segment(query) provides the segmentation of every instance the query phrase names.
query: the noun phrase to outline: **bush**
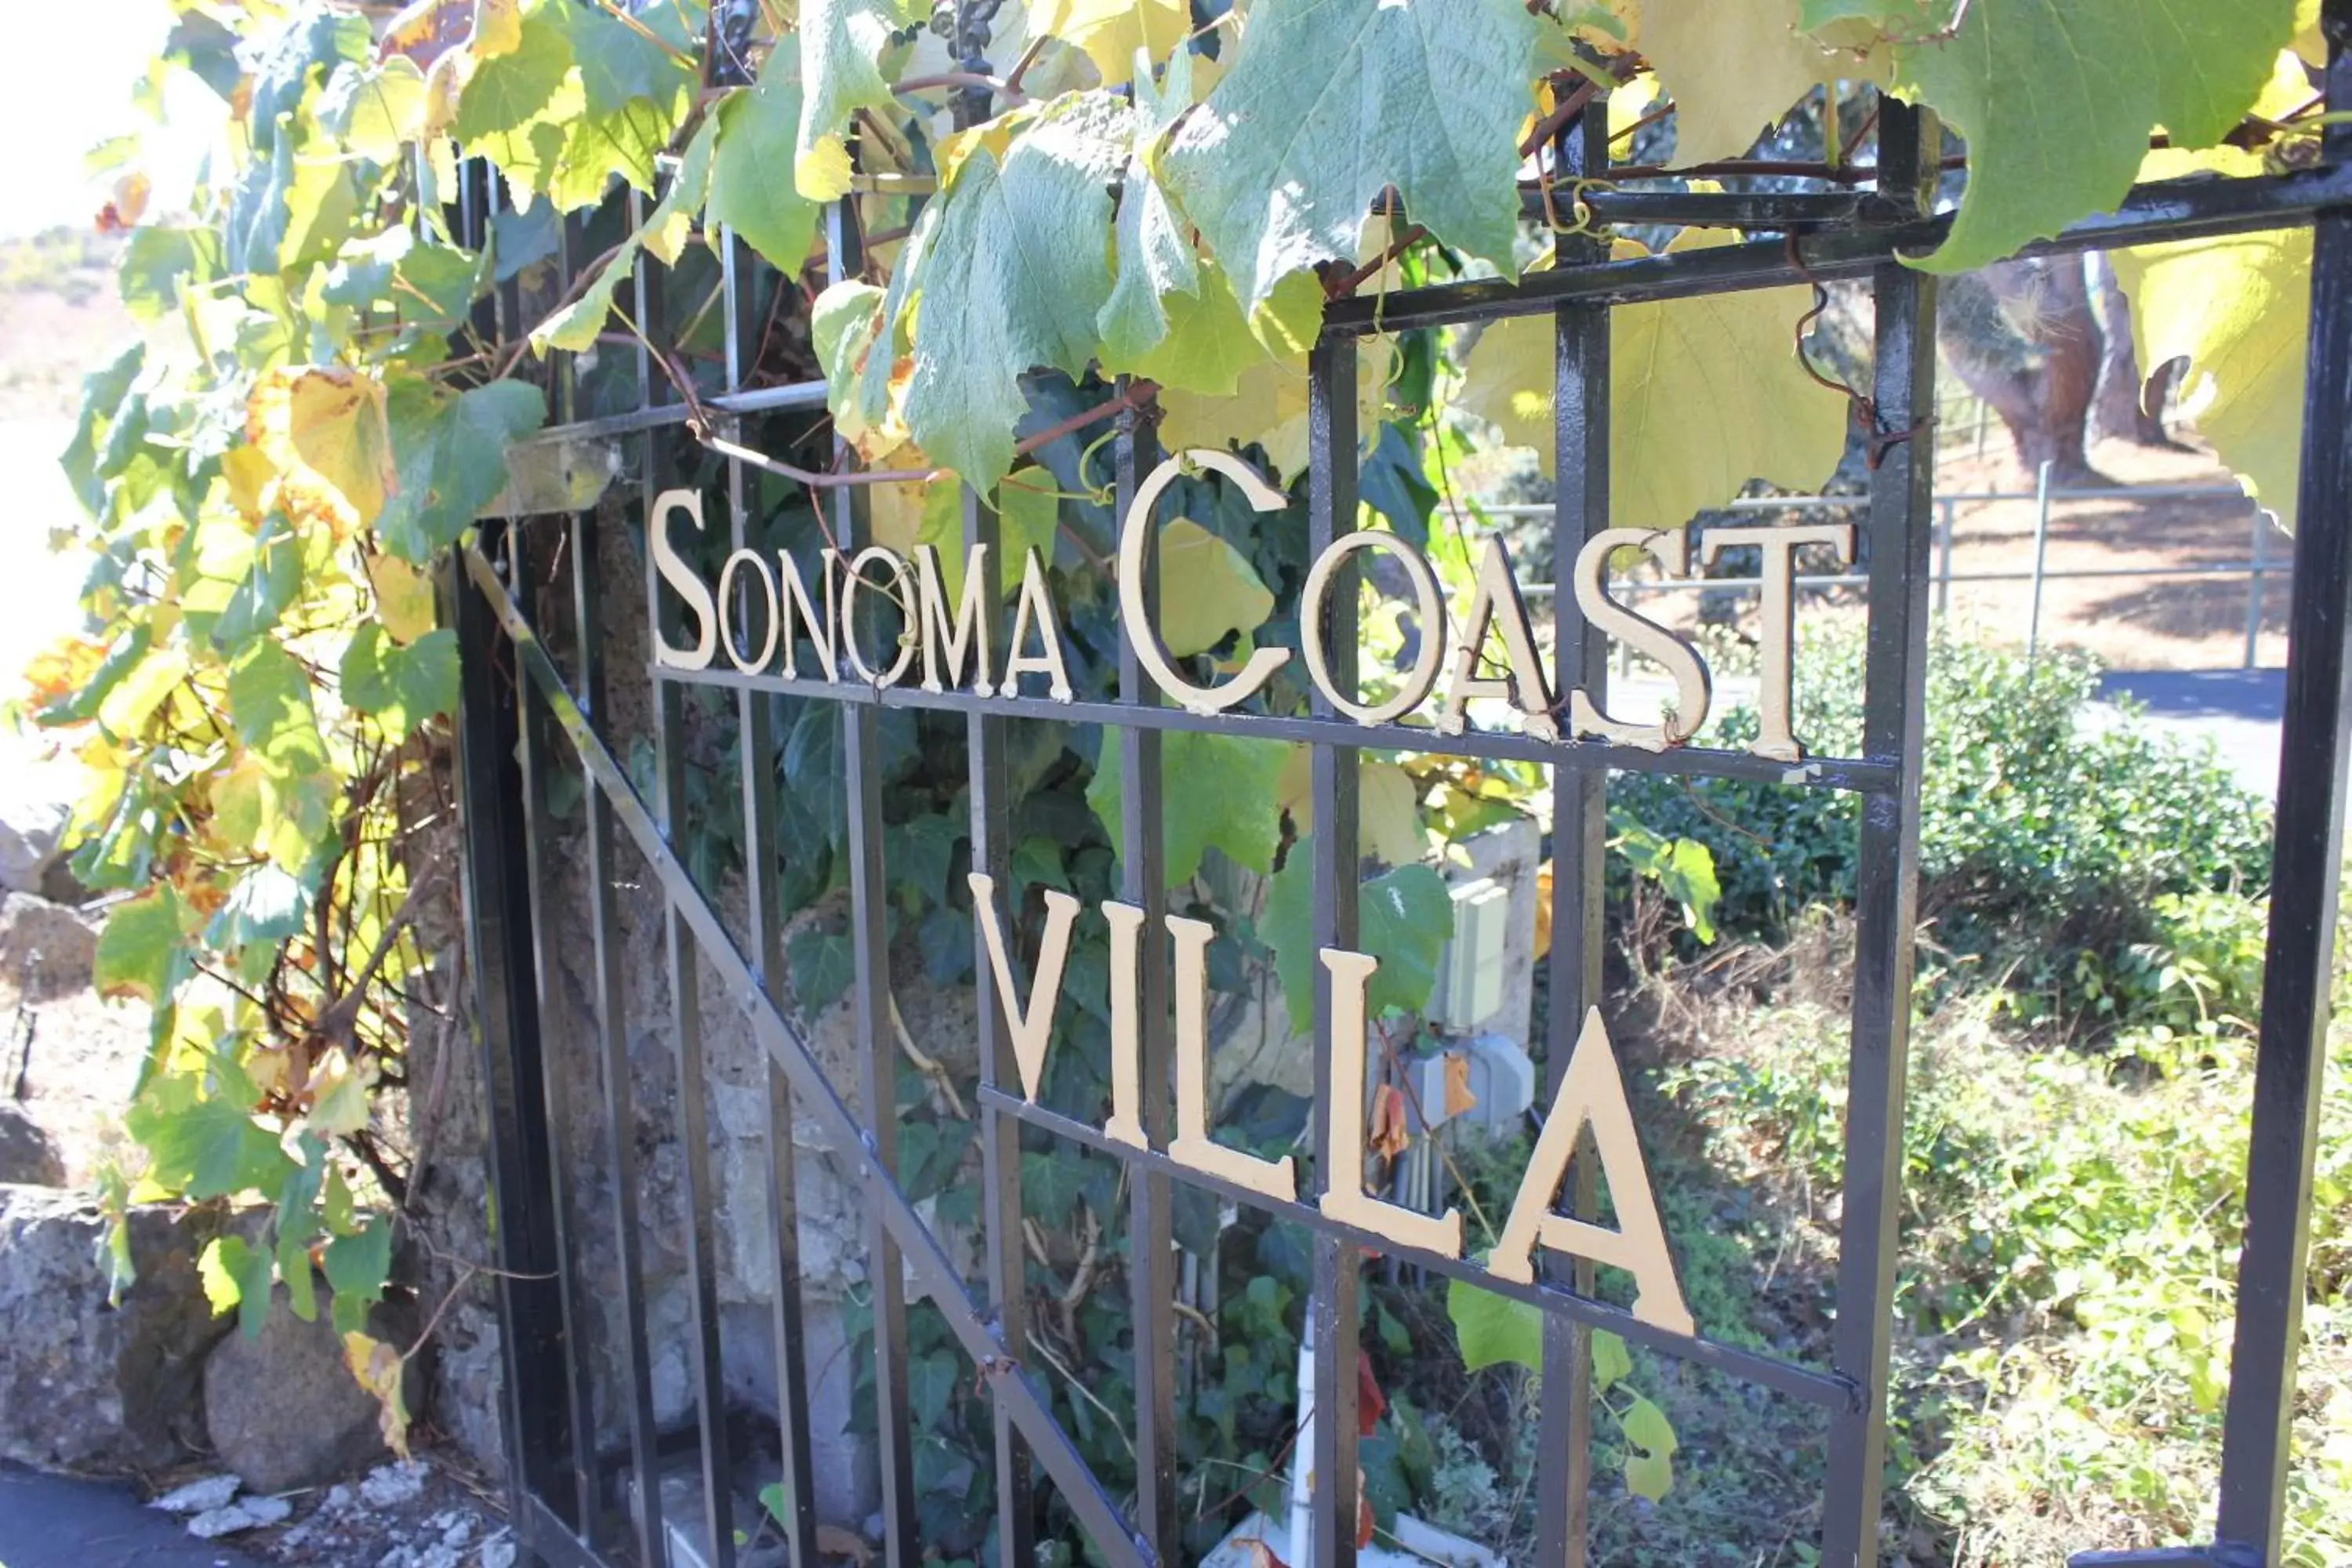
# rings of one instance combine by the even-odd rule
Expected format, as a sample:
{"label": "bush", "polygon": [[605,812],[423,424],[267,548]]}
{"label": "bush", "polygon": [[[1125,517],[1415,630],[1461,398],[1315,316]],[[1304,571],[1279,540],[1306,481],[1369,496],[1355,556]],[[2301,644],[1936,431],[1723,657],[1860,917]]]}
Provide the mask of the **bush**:
{"label": "bush", "polygon": [[[2158,900],[2261,889],[2269,881],[2269,809],[2210,755],[2126,718],[2095,730],[2083,721],[2096,688],[2096,667],[2079,657],[2050,656],[2030,670],[2019,656],[1938,635],[1929,647],[1921,820],[1921,911],[1939,949],[1960,954],[2023,953],[2019,979],[2051,1008],[2077,1016],[2114,993],[2110,972],[2135,945],[2155,942]],[[1712,852],[1720,892],[1714,921],[1728,936],[1777,942],[1786,939],[1796,912],[1817,903],[1850,904],[1858,864],[1858,796],[1731,780],[1625,775],[1612,782],[1612,805],[1664,837],[1696,839]],[[1798,728],[1818,752],[1852,754],[1860,748],[1864,647],[1857,633],[1839,629],[1807,640],[1797,696]],[[1736,708],[1722,720],[1723,744],[1742,745],[1757,732],[1754,712]],[[2096,984],[2086,998],[2078,972],[2087,952]]]}

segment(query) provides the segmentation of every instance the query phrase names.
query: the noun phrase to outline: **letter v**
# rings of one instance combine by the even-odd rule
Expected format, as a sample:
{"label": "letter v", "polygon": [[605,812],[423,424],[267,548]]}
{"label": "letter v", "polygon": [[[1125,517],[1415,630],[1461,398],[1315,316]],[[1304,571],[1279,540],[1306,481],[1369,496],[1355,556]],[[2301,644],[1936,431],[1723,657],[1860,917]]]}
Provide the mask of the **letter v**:
{"label": "letter v", "polygon": [[1035,1102],[1055,1006],[1063,986],[1072,931],[1080,907],[1078,899],[1051,889],[1044,893],[1049,915],[1027,1006],[1016,1011],[1016,990],[1006,944],[994,901],[995,887],[992,877],[974,871],[968,876],[977,921],[984,940],[994,985],[1000,998],[1024,1100]]}

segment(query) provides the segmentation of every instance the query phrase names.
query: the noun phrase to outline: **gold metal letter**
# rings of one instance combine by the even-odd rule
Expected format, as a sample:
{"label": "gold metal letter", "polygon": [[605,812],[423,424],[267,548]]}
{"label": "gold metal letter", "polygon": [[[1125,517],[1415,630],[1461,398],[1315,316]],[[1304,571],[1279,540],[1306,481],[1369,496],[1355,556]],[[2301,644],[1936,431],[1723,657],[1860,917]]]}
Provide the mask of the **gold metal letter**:
{"label": "gold metal letter", "polygon": [[1141,908],[1117,901],[1107,901],[1100,907],[1110,929],[1110,983],[1112,1111],[1104,1127],[1105,1135],[1139,1149],[1150,1146],[1139,1119],[1139,1066],[1140,1046],[1139,988],[1139,934],[1146,914]]}
{"label": "gold metal letter", "polygon": [[[919,594],[922,606],[921,634],[923,669],[922,689],[934,692],[962,683],[965,662],[976,640],[978,671],[972,689],[982,696],[992,692],[991,615],[985,600],[987,545],[975,545],[966,564],[963,595],[950,626],[937,546],[924,544],[916,551]],[[943,658],[947,667],[944,684],[939,668]]]}
{"label": "gold metal letter", "polygon": [[1186,679],[1177,669],[1146,613],[1144,591],[1145,547],[1153,535],[1151,512],[1160,494],[1181,473],[1184,463],[1217,470],[1234,481],[1255,510],[1280,510],[1287,499],[1236,457],[1219,449],[1197,448],[1168,456],[1138,488],[1121,528],[1118,573],[1123,627],[1139,663],[1162,691],[1189,711],[1203,715],[1229,709],[1257,691],[1291,658],[1288,649],[1265,647],[1254,650],[1239,676],[1219,687],[1200,687]]}
{"label": "gold metal letter", "polygon": [[796,678],[797,637],[793,625],[795,610],[821,659],[823,679],[837,682],[839,605],[837,592],[839,552],[830,547],[820,551],[819,561],[826,608],[822,619],[817,614],[797,563],[788,552],[779,549],[778,620],[786,678]]}
{"label": "gold metal letter", "polygon": [[1319,1210],[1333,1220],[1380,1234],[1403,1245],[1453,1258],[1461,1257],[1464,1226],[1459,1210],[1449,1208],[1442,1217],[1429,1216],[1367,1194],[1363,1188],[1365,1120],[1366,1000],[1370,978],[1379,966],[1377,958],[1349,950],[1324,948],[1318,957],[1330,977],[1330,1079],[1322,1088],[1329,1099],[1331,1170],[1328,1188],[1319,1199]]}
{"label": "gold metal letter", "polygon": [[[1434,686],[1444,653],[1448,625],[1437,583],[1425,556],[1394,533],[1361,530],[1338,539],[1314,562],[1304,586],[1299,615],[1302,646],[1311,679],[1334,708],[1367,726],[1392,721],[1417,708]],[[1350,552],[1375,548],[1388,548],[1402,564],[1415,589],[1421,633],[1417,660],[1396,694],[1384,703],[1362,705],[1354,692],[1341,692],[1333,682],[1322,632],[1324,605],[1334,573]]]}
{"label": "gold metal letter", "polygon": [[[757,673],[766,666],[773,655],[778,638],[778,606],[774,579],[763,559],[751,550],[739,549],[730,552],[722,568],[718,585],[718,606],[720,642],[730,662],[742,673]],[[766,611],[766,639],[756,658],[747,658],[739,652],[739,630],[730,626],[730,606],[735,598],[731,583],[738,569],[747,564],[757,574]]]}
{"label": "gold metal letter", "polygon": [[[1557,741],[1559,737],[1548,681],[1538,654],[1506,546],[1499,538],[1490,536],[1479,565],[1475,591],[1465,621],[1463,640],[1454,652],[1454,668],[1435,726],[1442,734],[1459,734],[1464,731],[1465,704],[1473,698],[1511,698],[1522,714],[1525,732],[1540,741]],[[1491,625],[1498,622],[1509,666],[1509,678],[1476,676]]]}
{"label": "gold metal letter", "polygon": [[[1636,1285],[1633,1313],[1643,1322],[1687,1335],[1696,1331],[1675,1271],[1611,1042],[1597,1007],[1589,1009],[1568,1067],[1505,1226],[1486,1267],[1498,1278],[1523,1284],[1533,1281],[1532,1251],[1537,1243],[1630,1271]],[[1553,1210],[1582,1128],[1590,1122],[1604,1181],[1620,1225],[1615,1231]]]}
{"label": "gold metal letter", "polygon": [[994,903],[994,879],[986,874],[972,871],[968,878],[974,902],[975,918],[981,928],[1025,1100],[1035,1101],[1055,1007],[1063,985],[1070,939],[1080,903],[1069,894],[1048,889],[1045,893],[1048,918],[1026,1009],[1015,1011],[1015,988],[1004,937]]}
{"label": "gold metal letter", "polygon": [[[884,546],[868,546],[853,558],[840,593],[840,628],[844,653],[856,676],[868,686],[895,687],[914,660],[922,628],[909,569],[906,561]],[[901,610],[902,625],[897,656],[887,670],[878,675],[865,664],[858,647],[855,624],[856,595],[859,587],[880,587],[879,583],[869,584],[863,575],[869,563],[878,563],[887,567],[896,580],[889,593]]]}
{"label": "gold metal letter", "polygon": [[[1074,700],[1061,648],[1057,616],[1045,579],[1045,569],[1037,550],[1033,545],[1027,552],[1001,693],[1004,697],[1018,697],[1020,677],[1028,673],[1045,673],[1049,678],[1049,694],[1055,701],[1068,702]],[[1026,654],[1022,649],[1034,623],[1042,647],[1039,654]]]}
{"label": "gold metal letter", "polygon": [[1589,624],[1664,666],[1676,683],[1676,710],[1671,719],[1652,725],[1618,721],[1599,710],[1581,687],[1571,692],[1570,701],[1570,733],[1577,736],[1596,735],[1655,752],[1685,741],[1704,724],[1712,700],[1709,670],[1694,647],[1675,633],[1607,597],[1605,580],[1607,563],[1616,549],[1633,547],[1648,553],[1667,570],[1678,574],[1687,570],[1688,537],[1682,530],[1654,530],[1609,529],[1591,537],[1580,551],[1574,565],[1574,588],[1578,604]]}
{"label": "gold metal letter", "polygon": [[654,500],[648,531],[657,574],[678,594],[698,625],[697,639],[691,649],[681,649],[669,643],[662,632],[658,603],[648,591],[653,621],[655,663],[662,667],[695,670],[708,668],[713,661],[718,641],[717,617],[709,589],[677,552],[668,537],[668,519],[673,510],[684,511],[699,531],[705,525],[701,498],[698,491],[681,488],[662,492]]}
{"label": "gold metal letter", "polygon": [[1853,561],[1856,533],[1852,523],[1753,528],[1742,527],[1709,531],[1700,542],[1699,558],[1702,567],[1712,563],[1721,550],[1753,544],[1761,550],[1761,603],[1759,735],[1748,750],[1755,754],[1789,763],[1802,761],[1805,749],[1792,732],[1794,574],[1797,549],[1809,542],[1833,546],[1841,569]]}
{"label": "gold metal letter", "polygon": [[1175,942],[1174,985],[1177,1068],[1177,1134],[1168,1152],[1175,1160],[1253,1191],[1285,1201],[1296,1200],[1295,1170],[1289,1156],[1271,1163],[1212,1141],[1206,1128],[1206,951],[1214,931],[1207,921],[1169,915],[1164,921]]}

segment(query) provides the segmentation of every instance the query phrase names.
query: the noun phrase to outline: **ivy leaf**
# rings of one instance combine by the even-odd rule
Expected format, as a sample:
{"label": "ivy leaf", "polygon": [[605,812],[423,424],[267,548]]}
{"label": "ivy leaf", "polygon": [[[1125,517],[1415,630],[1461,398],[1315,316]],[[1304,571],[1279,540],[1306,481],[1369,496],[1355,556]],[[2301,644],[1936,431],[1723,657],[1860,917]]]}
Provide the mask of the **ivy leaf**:
{"label": "ivy leaf", "polygon": [[1121,87],[1135,77],[1139,49],[1153,59],[1169,57],[1192,26],[1189,8],[1180,0],[1040,0],[1028,19],[1031,38],[1058,37],[1083,51],[1094,63],[1105,88]]}
{"label": "ivy leaf", "polygon": [[1356,253],[1366,215],[1385,188],[1394,184],[1414,219],[1448,244],[1514,272],[1512,245],[1517,230],[1517,143],[1534,65],[1535,24],[1517,0],[1265,0],[1254,8],[1234,67],[1171,136],[1160,165],[1171,189],[1231,275],[1253,316],[1286,274]]}
{"label": "ivy leaf", "polygon": [[1087,1174],[1085,1163],[1065,1155],[1046,1155],[1033,1151],[1023,1153],[1021,1177],[1024,1205],[1043,1226],[1056,1230],[1070,1224],[1073,1208],[1084,1192]]}
{"label": "ivy leaf", "polygon": [[854,978],[854,954],[847,937],[810,925],[793,933],[786,946],[794,996],[804,1017],[814,1018],[845,994]]}
{"label": "ivy leaf", "polygon": [[772,49],[754,88],[730,96],[719,106],[719,132],[709,176],[709,221],[730,228],[764,259],[790,278],[797,274],[810,249],[815,228],[816,206],[778,175],[793,153],[803,99],[797,38],[788,36]]}
{"label": "ivy leaf", "polygon": [[[1893,91],[1935,108],[1968,142],[1970,175],[1946,243],[1917,262],[1931,271],[1954,274],[1988,264],[2089,214],[2115,209],[2133,182],[2152,128],[2162,126],[2178,147],[2209,147],[2233,128],[2255,100],[2294,31],[2294,0],[2244,0],[2222,6],[2195,0],[2010,0],[2005,5],[1969,5],[1951,38],[1895,45]],[[1916,25],[1916,5],[1889,0],[1871,14],[1893,26]]]}
{"label": "ivy leaf", "polygon": [[[1402,866],[1364,881],[1360,889],[1358,950],[1380,956],[1380,967],[1369,982],[1367,1005],[1374,1017],[1390,1006],[1416,1013],[1425,1005],[1435,984],[1437,958],[1453,934],[1453,904],[1443,877],[1428,865]],[[1313,1026],[1315,943],[1312,934],[1312,837],[1304,835],[1292,846],[1282,870],[1272,880],[1258,933],[1275,950],[1276,964],[1295,1034],[1307,1034]]]}
{"label": "ivy leaf", "polygon": [[1106,247],[1098,239],[1111,218],[1108,184],[1123,165],[1125,106],[1107,94],[1087,92],[1055,101],[1002,156],[984,142],[970,150],[940,200],[924,214],[920,305],[915,318],[912,366],[904,404],[909,432],[925,451],[981,490],[992,488],[1013,466],[1014,426],[1028,407],[1020,375],[1043,365],[1082,375],[1096,353],[1095,321],[1111,289]]}
{"label": "ivy leaf", "polygon": [[917,1428],[927,1432],[936,1428],[950,1403],[961,1375],[959,1358],[950,1351],[936,1350],[911,1360],[907,1369],[910,1413]]}
{"label": "ivy leaf", "polygon": [[882,62],[897,34],[921,20],[908,0],[803,0],[797,28],[807,90],[800,110],[792,175],[800,196],[814,202],[832,201],[848,193],[851,169],[844,135],[857,109],[891,110],[896,104]]}
{"label": "ivy leaf", "polygon": [[[1723,505],[1756,477],[1799,488],[1814,486],[1830,477],[1843,455],[1851,415],[1844,401],[1807,376],[1796,359],[1791,331],[1811,303],[1808,289],[1790,287],[1620,307],[1612,311],[1612,519],[1618,526],[1678,528],[1703,509]],[[1533,447],[1545,474],[1553,467],[1554,342],[1549,322],[1529,319],[1495,323],[1472,350],[1459,405],[1499,425],[1508,444]],[[1666,253],[1683,254],[1734,242],[1730,237],[1686,229]],[[1688,439],[1694,427],[1709,432],[1704,444]],[[1625,241],[1620,254],[1642,253]]]}
{"label": "ivy leaf", "polygon": [[1448,1280],[1446,1304],[1466,1372],[1474,1373],[1490,1365],[1514,1363],[1539,1371],[1542,1365],[1542,1312],[1532,1305],[1479,1287],[1458,1278]]}
{"label": "ivy leaf", "polygon": [[[1276,791],[1288,748],[1279,743],[1221,733],[1171,730],[1162,736],[1162,778],[1167,781],[1216,781],[1216,787],[1169,788],[1163,794],[1163,827],[1167,879],[1171,887],[1188,881],[1198,872],[1203,852],[1213,845],[1240,865],[1263,873],[1270,868],[1279,830]],[[1120,752],[1115,741],[1107,740],[1086,798],[1114,843],[1118,841],[1123,807]]]}

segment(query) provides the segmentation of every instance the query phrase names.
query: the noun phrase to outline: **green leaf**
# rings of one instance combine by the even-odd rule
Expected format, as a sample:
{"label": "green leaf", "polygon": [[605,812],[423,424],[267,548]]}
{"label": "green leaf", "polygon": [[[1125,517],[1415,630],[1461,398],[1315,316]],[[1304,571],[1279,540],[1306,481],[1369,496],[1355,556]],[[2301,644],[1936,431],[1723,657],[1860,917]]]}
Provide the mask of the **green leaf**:
{"label": "green leaf", "polygon": [[1622,1432],[1628,1445],[1625,1470],[1628,1489],[1653,1501],[1663,1500],[1673,1485],[1671,1457],[1678,1449],[1678,1440],[1665,1414],[1649,1399],[1637,1395],[1621,1420]]}
{"label": "green leaf", "polygon": [[[1164,780],[1217,781],[1214,788],[1169,788],[1162,803],[1167,880],[1171,887],[1190,880],[1198,871],[1204,850],[1213,845],[1245,868],[1268,871],[1280,830],[1276,791],[1287,752],[1282,744],[1221,733],[1170,730],[1163,737],[1162,774]],[[1118,841],[1123,806],[1119,748],[1108,735],[1086,798],[1114,843]]]}
{"label": "green leaf", "polygon": [[240,739],[267,759],[288,766],[309,761],[318,752],[320,744],[308,674],[279,642],[266,640],[251,645],[230,668],[227,681],[230,714]]}
{"label": "green leaf", "polygon": [[275,944],[301,932],[306,926],[311,904],[310,890],[301,879],[273,862],[252,867],[240,877],[205,930],[206,943],[222,952],[233,953],[250,945]]}
{"label": "green leaf", "polygon": [[796,275],[808,254],[815,230],[816,206],[780,174],[793,153],[801,112],[802,96],[797,37],[790,35],[772,49],[754,89],[732,95],[719,106],[719,132],[709,177],[709,221],[733,230],[763,258],[788,277]]}
{"label": "green leaf", "polygon": [[1202,268],[1186,227],[1150,164],[1154,144],[1192,102],[1191,51],[1179,48],[1170,57],[1165,82],[1155,86],[1148,71],[1133,79],[1138,114],[1130,157],[1125,169],[1116,229],[1117,278],[1097,318],[1104,364],[1141,359],[1168,337],[1171,324],[1166,302],[1169,297],[1197,294]]}
{"label": "green leaf", "polygon": [[1448,1280],[1447,1312],[1454,1326],[1465,1371],[1474,1373],[1487,1366],[1508,1363],[1540,1371],[1542,1364],[1542,1311],[1528,1303],[1488,1290],[1457,1278]]}
{"label": "green leaf", "polygon": [[[1933,272],[1958,273],[1989,264],[2090,214],[2113,210],[2134,181],[2153,128],[2163,127],[2176,147],[2210,147],[2237,124],[2268,81],[2276,55],[2293,37],[2294,0],[2241,0],[2223,5],[2202,0],[2007,0],[2006,4],[1969,5],[1953,37],[1895,47],[1894,91],[1936,109],[1967,141],[1970,173],[1957,216],[1944,244],[1918,262]],[[1895,24],[1913,23],[1917,6],[1892,0],[1873,14]]]}
{"label": "green leaf", "polygon": [[541,427],[545,418],[545,401],[538,388],[525,382],[505,379],[471,388],[451,400],[418,378],[395,378],[389,385],[388,417],[399,474],[399,489],[387,501],[378,521],[378,535],[386,550],[406,561],[421,563],[457,539],[499,495],[509,481],[508,445]]}
{"label": "green leaf", "polygon": [[273,1260],[270,1251],[254,1248],[241,1235],[231,1234],[216,1237],[207,1244],[198,1260],[199,1279],[215,1316],[237,1308],[241,1330],[249,1338],[257,1337],[267,1319],[271,1291]]}
{"label": "green leaf", "polygon": [[1276,600],[1249,562],[1232,543],[1185,517],[1170,520],[1160,531],[1157,555],[1162,611],[1159,629],[1171,655],[1181,658],[1213,649],[1236,631],[1245,638],[1272,615]]}
{"label": "green leaf", "polygon": [[170,882],[160,882],[143,893],[113,905],[94,951],[92,981],[101,997],[133,997],[153,1006],[167,1001],[187,973],[187,945],[184,932],[184,905]]}
{"label": "green leaf", "polygon": [[380,164],[391,164],[402,155],[404,144],[415,141],[425,129],[431,97],[425,76],[415,60],[395,54],[373,66],[340,65],[320,98],[318,111],[320,124],[355,155]]}
{"label": "green leaf", "polygon": [[1055,100],[1011,146],[1002,160],[984,143],[969,153],[942,198],[924,214],[921,299],[915,319],[912,369],[905,397],[908,431],[925,452],[984,492],[1013,466],[1014,426],[1027,408],[1020,376],[1045,365],[1081,375],[1096,353],[1095,321],[1111,288],[1106,249],[1099,238],[1111,217],[1108,185],[1123,165],[1128,108],[1107,93],[1084,93]]}
{"label": "green leaf", "polygon": [[566,18],[575,6],[543,3],[530,6],[521,19],[521,41],[517,48],[477,62],[459,100],[453,131],[467,155],[488,155],[509,164],[506,145],[484,146],[485,141],[521,131],[554,104],[575,64]]}
{"label": "green leaf", "polygon": [[331,1315],[339,1334],[364,1331],[368,1308],[382,1300],[390,1274],[394,1223],[389,1216],[371,1215],[363,1227],[352,1234],[334,1237],[321,1252],[320,1266],[334,1294]]}
{"label": "green leaf", "polygon": [[884,56],[892,50],[894,35],[921,20],[914,5],[902,0],[803,0],[797,32],[807,92],[800,110],[792,174],[798,195],[813,202],[829,201],[847,194],[850,165],[844,137],[855,111],[861,108],[890,111],[896,108],[889,77],[885,74]]}
{"label": "green leaf", "polygon": [[635,99],[666,103],[694,84],[694,71],[654,37],[592,4],[562,6],[572,56],[580,69],[588,113],[600,118],[621,111]]}
{"label": "green leaf", "polygon": [[1022,1154],[1021,1177],[1024,1207],[1044,1226],[1055,1229],[1071,1224],[1073,1209],[1084,1192],[1087,1172],[1084,1163],[1066,1153],[1045,1154],[1032,1151]]}
{"label": "green leaf", "polygon": [[150,1154],[149,1176],[157,1184],[194,1200],[226,1196],[250,1190],[276,1192],[293,1163],[281,1150],[278,1133],[257,1121],[250,1109],[259,1097],[244,1073],[224,1057],[215,1055],[210,1063],[215,1087],[208,1096],[196,1076],[181,1072],[157,1078],[124,1115],[124,1128]]}
{"label": "green leaf", "polygon": [[430,717],[454,710],[459,688],[456,634],[452,628],[438,627],[404,647],[394,642],[379,622],[364,624],[348,645],[340,673],[343,699],[351,707],[373,715],[395,736],[406,736]]}
{"label": "green leaf", "polygon": [[[1360,928],[1357,950],[1379,956],[1380,967],[1369,981],[1367,1005],[1374,1017],[1390,1006],[1417,1013],[1426,1003],[1435,983],[1437,958],[1453,934],[1453,905],[1443,877],[1429,866],[1402,866],[1363,882],[1360,893]],[[1295,842],[1281,871],[1274,877],[1258,931],[1276,953],[1276,966],[1295,1033],[1305,1034],[1313,1026],[1312,835]]]}
{"label": "green leaf", "polygon": [[854,978],[854,953],[846,936],[808,925],[794,933],[787,942],[787,955],[794,994],[803,1016],[813,1018],[845,994]]}
{"label": "green leaf", "polygon": [[[1000,535],[994,556],[1000,563],[1000,585],[1007,600],[1018,593],[1027,552],[1034,548],[1048,564],[1053,561],[1058,529],[1059,501],[1051,472],[1032,464],[1015,470],[998,489]],[[965,562],[962,533],[962,487],[950,483],[932,485],[925,492],[916,543],[935,545],[940,552],[943,585],[951,602],[961,602]]]}
{"label": "green leaf", "polygon": [[133,228],[124,244],[118,278],[121,295],[131,316],[150,325],[177,307],[180,289],[205,284],[217,275],[221,263],[221,240],[218,232],[208,226],[162,225],[145,225]]}
{"label": "green leaf", "polygon": [[910,1415],[917,1428],[922,1431],[935,1430],[949,1407],[961,1376],[961,1363],[952,1351],[937,1350],[910,1360],[907,1369]]}
{"label": "green leaf", "polygon": [[529,340],[534,353],[544,356],[552,349],[579,354],[593,348],[612,310],[616,286],[632,276],[641,245],[635,237],[624,243],[607,260],[596,275],[570,303],[549,315],[530,331]]}
{"label": "green leaf", "polygon": [[1234,68],[1171,136],[1160,165],[1172,193],[1235,281],[1240,298],[1253,314],[1284,277],[1328,259],[1354,258],[1366,215],[1385,188],[1394,184],[1414,219],[1445,242],[1511,272],[1518,218],[1517,141],[1528,107],[1527,84],[1534,70],[1535,25],[1518,0],[1265,0],[1254,9]]}
{"label": "green leaf", "polygon": [[1631,1374],[1633,1366],[1629,1352],[1622,1336],[1611,1331],[1594,1330],[1591,1339],[1594,1393],[1604,1394],[1619,1381]]}
{"label": "green leaf", "polygon": [[299,543],[281,517],[274,513],[265,519],[255,539],[252,563],[236,586],[211,626],[210,638],[215,647],[225,651],[238,647],[270,631],[300,591],[303,570]]}

